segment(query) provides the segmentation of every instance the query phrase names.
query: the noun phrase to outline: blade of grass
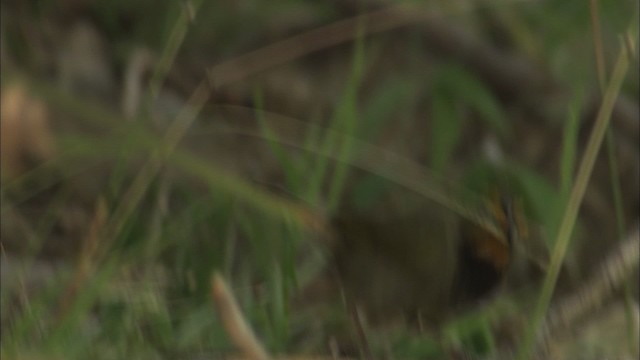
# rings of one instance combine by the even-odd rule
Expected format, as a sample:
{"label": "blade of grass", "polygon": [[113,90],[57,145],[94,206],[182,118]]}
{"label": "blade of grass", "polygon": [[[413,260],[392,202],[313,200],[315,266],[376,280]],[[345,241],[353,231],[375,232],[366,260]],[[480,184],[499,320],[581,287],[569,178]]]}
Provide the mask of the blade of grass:
{"label": "blade of grass", "polygon": [[280,220],[284,218],[290,220],[294,223],[307,228],[321,230],[326,228],[323,219],[301,204],[281,198],[258,188],[252,184],[215,166],[187,153],[178,151],[170,155],[168,159],[170,162],[205,181],[216,190],[233,194],[245,202],[268,215]]}
{"label": "blade of grass", "polygon": [[[622,202],[621,185],[615,153],[615,144],[613,130],[608,128],[606,136],[606,146],[609,165],[610,180],[612,191],[616,222],[617,238],[622,238],[624,233],[624,214]],[[604,85],[606,82],[605,63],[601,32],[598,0],[591,0],[590,4],[591,22],[593,37],[596,67],[600,92],[604,92]],[[628,322],[631,351],[637,353],[638,344],[635,340],[637,337],[637,331],[633,322],[630,309],[633,304],[633,297],[629,278],[624,283],[625,300],[629,322]],[[634,51],[633,46],[629,46],[628,43],[623,43],[630,60],[632,61]],[[625,33],[629,35],[630,31]]]}
{"label": "blade of grass", "polygon": [[107,204],[101,196],[96,202],[93,218],[91,222],[86,236],[83,242],[83,247],[80,253],[78,263],[72,279],[68,284],[63,293],[55,312],[55,323],[60,324],[70,311],[80,290],[85,284],[93,272],[96,251],[100,242],[99,235],[105,222],[107,214]]}
{"label": "blade of grass", "polygon": [[446,169],[446,164],[450,163],[451,157],[460,139],[461,134],[460,130],[463,124],[463,120],[459,117],[455,110],[455,105],[450,98],[441,92],[437,92],[432,96],[431,113],[431,131],[429,151],[430,167],[439,174],[443,174]]}
{"label": "blade of grass", "polygon": [[605,84],[607,83],[606,76],[606,66],[602,41],[599,11],[598,0],[590,0],[590,15],[595,62],[598,85],[601,93],[604,92]]}
{"label": "blade of grass", "polygon": [[444,91],[446,95],[454,99],[461,101],[471,109],[475,111],[480,115],[480,119],[484,122],[499,135],[503,137],[508,135],[511,131],[510,124],[507,117],[495,96],[487,86],[474,74],[467,69],[459,65],[444,65],[439,68],[437,73],[436,80],[437,91]]}
{"label": "blade of grass", "polygon": [[373,91],[371,95],[366,101],[362,108],[362,118],[367,120],[362,122],[358,128],[358,133],[362,139],[373,139],[377,137],[385,123],[389,122],[391,118],[408,117],[420,84],[423,79],[419,77],[398,76],[383,80]]}
{"label": "blade of grass", "polygon": [[[474,208],[457,200],[459,193],[465,189],[458,189],[413,161],[404,157],[352,137],[349,141],[354,143],[354,148],[361,150],[362,156],[345,158],[334,149],[323,146],[314,146],[302,143],[297,139],[279,136],[276,141],[296,149],[306,151],[320,157],[343,163],[381,177],[388,181],[400,186],[417,194],[446,208],[462,217],[479,225],[490,231],[494,231],[499,234],[493,222],[482,208]],[[216,131],[237,134],[264,140],[263,134],[231,125],[226,127],[217,128]],[[484,204],[480,195],[471,193],[467,195],[468,199],[477,200],[469,203]],[[316,126],[299,122],[288,122],[287,126]],[[332,130],[323,130],[332,134],[331,136],[340,138],[347,136]]]}
{"label": "blade of grass", "polygon": [[68,333],[74,329],[76,324],[87,318],[92,306],[99,298],[101,294],[101,290],[106,289],[108,283],[113,277],[121,264],[121,259],[116,255],[112,255],[110,258],[103,262],[96,269],[91,279],[77,296],[74,301],[74,305],[56,328],[54,332],[50,333],[46,339],[45,348],[52,348],[58,346],[64,338],[68,336]]}
{"label": "blade of grass", "polygon": [[163,83],[175,59],[179,49],[182,44],[187,33],[189,24],[192,22],[195,15],[203,0],[189,0],[187,6],[184,6],[170,34],[162,53],[149,82],[147,101],[147,110],[151,109],[151,104],[156,100]]}
{"label": "blade of grass", "polygon": [[561,154],[560,171],[560,191],[561,199],[565,202],[567,201],[571,187],[575,166],[575,162],[579,119],[578,110],[582,107],[578,104],[574,103],[569,106],[569,116],[568,121],[565,122]]}
{"label": "blade of grass", "polygon": [[290,156],[280,144],[272,140],[272,131],[269,127],[265,119],[263,108],[264,104],[263,95],[260,89],[256,88],[254,92],[255,116],[262,132],[264,133],[271,151],[275,156],[279,162],[285,177],[287,188],[292,190],[294,194],[298,194],[299,189],[295,187],[301,183],[298,170],[295,165]]}
{"label": "blade of grass", "polygon": [[231,340],[242,353],[249,359],[269,359],[270,357],[256,336],[244,317],[236,300],[226,283],[220,274],[216,273],[213,276],[211,289],[212,297],[224,326],[227,333]]}
{"label": "blade of grass", "polygon": [[166,130],[162,144],[157,148],[152,150],[148,161],[143,165],[138,174],[124,194],[122,196],[123,201],[119,203],[110,218],[107,228],[108,233],[105,237],[105,244],[118,237],[125,225],[127,220],[141,202],[152,180],[158,173],[161,169],[164,161],[169,154],[174,151],[180,141],[195,120],[199,111],[194,110],[198,104],[203,104],[209,94],[205,87],[200,87],[193,94],[187,104],[193,104],[193,108],[188,105],[183,108],[177,117]]}
{"label": "blade of grass", "polygon": [[389,7],[330,24],[267,46],[214,66],[208,70],[209,83],[215,88],[221,87],[244,79],[249,76],[322,49],[353,40],[359,25],[366,25],[366,35],[382,32],[421,21],[425,19],[425,13],[412,6],[402,5]]}
{"label": "blade of grass", "polygon": [[[335,113],[331,122],[331,127],[335,131],[326,133],[321,146],[323,150],[328,152],[332,149],[339,149],[345,154],[349,153],[351,149],[349,138],[339,136],[339,131],[349,135],[355,130],[356,122],[356,96],[361,76],[363,56],[362,41],[361,35],[363,30],[361,25],[356,30],[356,40],[354,44],[354,57],[352,65],[352,69],[340,103]],[[312,172],[307,198],[311,199],[312,203],[319,203],[326,174],[329,168],[329,159],[325,157],[321,157],[315,162],[315,166]],[[327,205],[329,212],[336,206],[340,195],[342,184],[346,175],[346,168],[336,163],[330,185]]]}
{"label": "blade of grass", "polygon": [[[358,124],[357,95],[364,71],[364,42],[363,38],[364,30],[364,25],[359,23],[356,30],[357,34],[354,43],[354,53],[351,73],[348,79],[344,97],[335,115],[334,124],[348,137],[343,137],[343,141],[338,142],[339,149],[337,155],[344,159],[349,159],[354,149],[353,136]],[[334,172],[329,189],[328,202],[328,210],[331,214],[338,207],[348,168],[345,162],[335,164]]]}
{"label": "blade of grass", "polygon": [[273,350],[280,352],[286,350],[287,341],[289,334],[289,317],[286,299],[286,289],[285,279],[280,264],[272,263],[272,269],[268,280],[269,284],[269,289],[271,293],[269,298],[270,304],[270,318],[272,326],[272,334],[271,334]]}
{"label": "blade of grass", "polygon": [[611,117],[613,106],[627,71],[628,65],[628,55],[623,47],[619,52],[610,82],[607,88],[583,157],[578,172],[557,236],[548,271],[543,283],[542,290],[523,339],[518,349],[517,359],[525,359],[529,357],[537,334],[549,304],[556,283],[560,268],[570,241],[570,236],[577,217],[578,210],[583,197],[599,150]]}

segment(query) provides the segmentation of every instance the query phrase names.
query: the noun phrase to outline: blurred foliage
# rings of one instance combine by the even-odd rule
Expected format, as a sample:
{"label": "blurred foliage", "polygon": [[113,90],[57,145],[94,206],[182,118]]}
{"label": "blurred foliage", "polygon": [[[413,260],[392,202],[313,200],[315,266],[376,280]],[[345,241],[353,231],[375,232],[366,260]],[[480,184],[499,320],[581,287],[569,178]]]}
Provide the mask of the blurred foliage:
{"label": "blurred foliage", "polygon": [[[530,223],[542,226],[547,248],[551,248],[573,180],[581,138],[580,112],[590,90],[572,93],[569,106],[559,97],[563,114],[549,122],[564,146],[545,160],[554,170],[528,162],[516,127],[544,122],[511,104],[470,67],[458,61],[440,57],[411,26],[366,38],[361,25],[350,41],[280,66],[228,88],[213,90],[212,101],[199,110],[181,89],[175,89],[185,113],[201,116],[191,131],[197,134],[212,126],[214,135],[204,145],[233,143],[226,151],[202,156],[189,148],[192,133],[179,140],[181,147],[169,150],[162,125],[123,119],[115,100],[88,101],[86,94],[66,94],[51,84],[57,76],[57,53],[65,44],[64,32],[78,19],[93,23],[107,44],[108,61],[119,83],[126,81],[125,69],[135,48],[143,47],[163,57],[185,81],[206,81],[204,67],[230,60],[264,46],[337,21],[367,8],[364,3],[352,8],[344,4],[290,0],[279,2],[114,1],[110,2],[42,1],[3,3],[2,28],[3,57],[10,59],[2,71],[3,85],[21,82],[50,105],[59,150],[55,159],[2,184],[3,224],[11,213],[24,222],[29,236],[22,269],[12,269],[9,276],[26,284],[40,261],[62,264],[43,283],[27,289],[3,287],[1,313],[3,328],[2,355],[17,358],[29,352],[68,358],[221,358],[234,350],[210,301],[210,277],[220,270],[230,282],[244,312],[269,351],[280,354],[329,353],[328,342],[344,343],[345,353],[359,355],[349,311],[339,299],[314,299],[329,308],[317,312],[290,304],[293,298],[327,270],[326,237],[312,225],[349,206],[361,211],[372,208],[398,186],[382,176],[353,168],[367,146],[387,147],[430,168],[443,188],[461,188],[459,202],[473,202],[463,194],[486,196],[499,188],[521,201]],[[495,48],[524,56],[569,90],[596,88],[588,6],[581,1],[489,3],[444,16],[444,20],[472,32]],[[458,352],[488,359],[500,353],[503,341],[496,329],[500,320],[516,313],[509,294],[499,293],[498,301],[453,317],[434,334],[408,327],[401,330],[365,328],[375,354],[395,358],[450,358]],[[66,314],[58,303],[80,271],[76,261],[95,199],[85,193],[105,196],[111,217],[123,206],[133,207],[121,224],[109,221],[86,279]],[[618,50],[618,34],[626,30],[637,1],[600,1],[606,57]],[[303,103],[303,132],[287,136],[300,148],[281,142],[272,115],[293,116],[301,111],[286,108],[304,94],[285,78],[289,71],[312,92],[311,102]],[[217,121],[241,127],[246,119],[221,109],[229,104],[248,109],[254,137],[214,128]],[[84,210],[77,233],[65,232],[65,221],[77,207]],[[269,74],[286,79],[281,98],[268,81]],[[486,138],[501,150],[495,160],[481,149]],[[625,92],[638,96],[638,80],[628,77]],[[50,247],[72,249],[60,258],[47,255]],[[176,19],[196,8],[195,18],[181,26]],[[157,68],[160,92],[172,85]],[[161,163],[144,179],[141,168]],[[531,133],[549,143],[553,137]],[[185,38],[171,37],[186,29]],[[175,60],[170,49],[179,49]]]}

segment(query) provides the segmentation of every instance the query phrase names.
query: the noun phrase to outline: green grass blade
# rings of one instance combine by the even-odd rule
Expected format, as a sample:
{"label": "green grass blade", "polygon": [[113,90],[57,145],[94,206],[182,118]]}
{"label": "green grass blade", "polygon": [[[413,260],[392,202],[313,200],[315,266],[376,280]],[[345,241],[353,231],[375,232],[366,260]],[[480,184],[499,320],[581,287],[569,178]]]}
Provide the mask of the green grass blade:
{"label": "green grass blade", "polygon": [[573,230],[580,204],[584,195],[595,161],[611,117],[613,106],[620,89],[628,68],[628,57],[623,47],[618,55],[611,79],[604,94],[603,100],[584,154],[578,172],[557,236],[548,271],[543,283],[542,290],[523,340],[518,349],[517,359],[524,359],[529,357],[538,331],[550,302],[551,298],[565,254],[569,244],[570,236]]}

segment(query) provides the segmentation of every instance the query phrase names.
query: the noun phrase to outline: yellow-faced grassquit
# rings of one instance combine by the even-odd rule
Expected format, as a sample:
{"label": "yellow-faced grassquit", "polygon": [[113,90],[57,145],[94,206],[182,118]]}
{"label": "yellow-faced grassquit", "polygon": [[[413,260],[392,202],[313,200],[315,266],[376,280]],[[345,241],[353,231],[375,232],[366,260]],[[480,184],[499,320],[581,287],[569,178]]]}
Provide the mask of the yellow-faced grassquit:
{"label": "yellow-faced grassquit", "polygon": [[[379,212],[342,211],[337,214],[333,223],[337,237],[334,252],[337,274],[347,298],[362,308],[373,323],[399,316],[407,316],[411,318],[420,314],[421,319],[434,325],[445,319],[452,311],[486,296],[500,284],[512,260],[512,244],[518,233],[518,224],[511,199],[499,196],[490,200],[478,216],[466,218],[433,204],[407,199],[395,202],[395,208]],[[402,209],[398,209],[399,202],[403,204]]]}

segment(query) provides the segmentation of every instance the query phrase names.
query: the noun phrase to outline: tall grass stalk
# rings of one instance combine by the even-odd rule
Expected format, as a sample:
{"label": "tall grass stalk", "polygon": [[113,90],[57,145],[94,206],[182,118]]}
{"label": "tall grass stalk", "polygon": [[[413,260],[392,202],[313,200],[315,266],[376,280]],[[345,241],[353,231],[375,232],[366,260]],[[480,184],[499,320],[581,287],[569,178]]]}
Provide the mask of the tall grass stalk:
{"label": "tall grass stalk", "polygon": [[578,211],[591,175],[596,158],[599,151],[610,120],[613,107],[626,74],[629,63],[625,48],[621,48],[616,61],[611,80],[606,89],[600,109],[577,174],[576,178],[556,239],[548,271],[543,283],[541,292],[524,337],[518,349],[517,359],[525,359],[529,357],[536,337],[551,299],[562,263],[568,247]]}

